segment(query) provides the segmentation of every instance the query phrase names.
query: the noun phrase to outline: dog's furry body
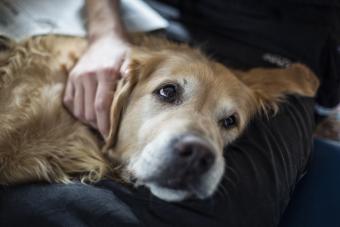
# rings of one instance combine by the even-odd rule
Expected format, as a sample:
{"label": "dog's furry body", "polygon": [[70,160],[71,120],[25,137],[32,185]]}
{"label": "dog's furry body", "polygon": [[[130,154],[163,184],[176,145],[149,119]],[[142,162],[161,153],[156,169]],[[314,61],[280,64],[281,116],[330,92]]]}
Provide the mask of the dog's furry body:
{"label": "dog's furry body", "polygon": [[[62,96],[67,77],[68,71],[85,49],[87,44],[84,39],[72,37],[52,36],[33,37],[21,43],[15,43],[9,40],[1,39],[0,44],[1,48],[0,57],[0,184],[15,184],[35,181],[64,182],[69,182],[75,177],[86,181],[93,182],[100,180],[118,166],[115,162],[117,154],[110,149],[116,142],[117,136],[115,132],[119,129],[119,117],[123,110],[119,108],[111,110],[111,132],[105,143],[101,141],[85,126],[72,117],[62,105]],[[239,134],[253,114],[261,109],[277,108],[278,100],[282,98],[284,93],[295,93],[310,96],[314,95],[318,86],[317,78],[304,66],[298,65],[289,70],[295,73],[287,73],[283,70],[272,70],[265,74],[258,68],[248,73],[233,71],[251,90],[252,96],[245,105],[244,118],[239,130],[232,139]],[[180,53],[184,52],[193,55],[195,59],[201,58],[202,64],[213,64],[197,51],[186,46],[182,46],[158,39],[139,38],[134,41],[138,46],[131,56],[139,61],[144,58],[145,53],[164,49]],[[132,87],[125,88],[126,81],[122,80],[117,89],[118,94],[112,106],[123,105],[124,99],[118,98],[131,92]],[[222,146],[225,142],[218,142]],[[251,92],[246,89],[242,92]],[[135,71],[141,69],[137,67]],[[242,100],[238,103],[242,104]]]}
{"label": "dog's furry body", "polygon": [[[107,171],[106,162],[101,153],[99,142],[89,129],[73,118],[62,106],[62,96],[67,74],[64,64],[71,62],[70,56],[63,56],[64,53],[58,51],[59,47],[53,44],[53,38],[34,38],[19,44],[10,43],[6,41],[2,43],[7,50],[2,52],[0,78],[0,126],[0,182],[3,184],[22,183],[31,181],[44,180],[60,182],[69,182],[72,175],[78,175],[85,179],[92,181],[100,179]],[[84,40],[66,40],[59,45],[65,45],[65,49],[75,48],[74,55],[85,48]],[[67,62],[63,62],[63,57],[67,58]]]}

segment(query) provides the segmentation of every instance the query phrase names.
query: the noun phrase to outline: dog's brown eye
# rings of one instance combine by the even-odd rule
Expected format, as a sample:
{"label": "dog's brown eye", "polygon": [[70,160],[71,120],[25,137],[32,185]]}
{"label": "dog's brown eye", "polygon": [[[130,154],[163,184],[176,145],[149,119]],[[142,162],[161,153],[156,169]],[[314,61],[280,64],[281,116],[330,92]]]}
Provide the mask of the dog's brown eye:
{"label": "dog's brown eye", "polygon": [[177,86],[173,84],[169,84],[159,88],[156,92],[157,96],[163,101],[167,102],[172,103],[176,101],[178,96],[177,93]]}
{"label": "dog's brown eye", "polygon": [[235,115],[232,115],[222,120],[222,125],[225,129],[229,129],[235,126],[236,124],[236,119]]}

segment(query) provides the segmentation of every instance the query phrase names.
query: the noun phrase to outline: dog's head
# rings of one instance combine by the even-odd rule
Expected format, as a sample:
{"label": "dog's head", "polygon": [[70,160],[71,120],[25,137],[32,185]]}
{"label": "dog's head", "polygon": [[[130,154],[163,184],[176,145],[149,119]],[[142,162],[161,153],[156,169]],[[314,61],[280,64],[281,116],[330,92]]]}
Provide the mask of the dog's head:
{"label": "dog's head", "polygon": [[281,93],[267,95],[265,90],[253,85],[249,72],[245,74],[238,72],[239,76],[220,64],[211,61],[197,51],[185,47],[178,50],[169,49],[157,52],[137,52],[132,59],[129,73],[118,86],[111,113],[111,133],[107,140],[107,152],[112,159],[121,163],[122,175],[135,179],[135,184],[147,186],[155,196],[168,201],[178,201],[191,196],[205,198],[212,195],[221,179],[224,172],[223,148],[238,137],[254,113],[265,106],[273,104]]}

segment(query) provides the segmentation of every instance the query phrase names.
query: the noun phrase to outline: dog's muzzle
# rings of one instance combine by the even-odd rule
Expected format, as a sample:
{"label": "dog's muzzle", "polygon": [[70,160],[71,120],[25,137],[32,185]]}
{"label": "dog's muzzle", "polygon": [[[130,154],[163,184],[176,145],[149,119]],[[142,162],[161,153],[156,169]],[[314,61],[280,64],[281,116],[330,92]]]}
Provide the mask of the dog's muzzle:
{"label": "dog's muzzle", "polygon": [[195,188],[199,187],[202,181],[202,177],[213,165],[216,157],[214,152],[208,142],[198,136],[190,134],[186,134],[172,140],[169,145],[167,154],[168,154],[167,160],[162,169],[152,181],[162,187],[171,189],[192,191]]}

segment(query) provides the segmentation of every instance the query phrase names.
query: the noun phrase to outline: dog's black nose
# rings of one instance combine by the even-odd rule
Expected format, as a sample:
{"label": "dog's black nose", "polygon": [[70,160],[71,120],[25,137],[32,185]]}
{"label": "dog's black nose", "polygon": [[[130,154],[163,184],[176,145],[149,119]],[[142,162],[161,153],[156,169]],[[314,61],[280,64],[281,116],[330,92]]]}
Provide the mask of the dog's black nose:
{"label": "dog's black nose", "polygon": [[215,160],[215,156],[212,150],[205,142],[201,142],[198,140],[188,141],[184,140],[180,140],[174,144],[173,148],[174,156],[174,161],[179,168],[179,171],[184,170],[189,176],[186,177],[195,177],[206,172],[211,167]]}
{"label": "dog's black nose", "polygon": [[200,184],[203,174],[207,172],[211,168],[215,161],[216,156],[212,148],[206,140],[197,136],[193,135],[185,135],[180,138],[176,138],[171,144],[170,146],[168,162],[158,177],[157,182],[161,186],[170,188],[175,189],[180,189],[184,190],[191,189],[196,186]]}

